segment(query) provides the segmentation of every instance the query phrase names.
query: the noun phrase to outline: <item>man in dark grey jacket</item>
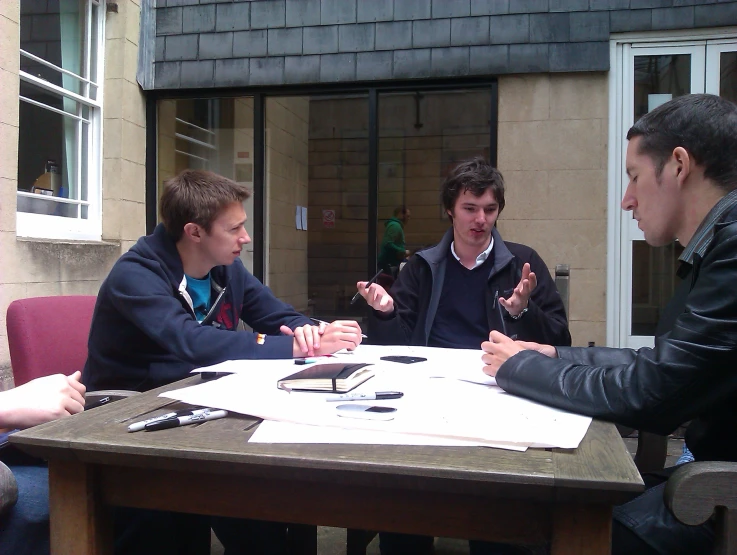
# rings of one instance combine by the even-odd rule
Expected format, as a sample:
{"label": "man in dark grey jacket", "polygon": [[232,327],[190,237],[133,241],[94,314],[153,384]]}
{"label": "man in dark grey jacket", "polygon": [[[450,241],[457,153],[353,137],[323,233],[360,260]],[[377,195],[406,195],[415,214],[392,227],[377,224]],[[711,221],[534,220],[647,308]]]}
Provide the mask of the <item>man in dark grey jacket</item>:
{"label": "man in dark grey jacket", "polygon": [[[696,460],[737,461],[737,227],[737,106],[716,96],[699,94],[676,98],[642,117],[628,132],[627,171],[630,181],[622,202],[623,210],[632,211],[650,246],[662,246],[676,240],[685,245],[678,274],[683,280],[665,311],[654,347],[635,350],[598,348],[580,349],[516,342],[494,331],[483,345],[485,370],[505,390],[555,407],[663,434],[690,420],[685,439]],[[664,507],[662,491],[669,472],[663,472],[659,482],[644,477],[649,489],[640,497],[614,510],[613,553],[684,554],[710,553],[714,535],[711,523],[695,527],[682,526]]]}

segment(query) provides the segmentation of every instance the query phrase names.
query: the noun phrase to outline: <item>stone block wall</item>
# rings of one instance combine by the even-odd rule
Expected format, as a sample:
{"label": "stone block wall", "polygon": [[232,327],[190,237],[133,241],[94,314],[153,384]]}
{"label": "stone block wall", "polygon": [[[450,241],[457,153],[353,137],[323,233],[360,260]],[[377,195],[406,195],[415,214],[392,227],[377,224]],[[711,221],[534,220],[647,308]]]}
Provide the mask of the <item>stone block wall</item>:
{"label": "stone block wall", "polygon": [[569,321],[574,344],[585,346],[591,340],[598,345],[606,345],[607,168],[608,122],[608,83],[606,73],[509,76],[499,79],[499,138],[498,165],[505,178],[507,205],[497,225],[505,240],[523,243],[535,248],[553,273],[556,264],[571,264]]}
{"label": "stone block wall", "polygon": [[137,56],[140,6],[139,0],[118,0],[118,13],[106,13],[104,102],[103,113],[103,167],[102,240],[78,242],[21,238],[16,236],[16,197],[18,165],[20,4],[18,0],[0,1],[0,127],[0,261],[0,390],[9,387],[12,383],[5,318],[8,305],[15,299],[51,295],[96,294],[102,281],[117,258],[145,231],[144,183],[145,143],[145,102],[136,81]]}

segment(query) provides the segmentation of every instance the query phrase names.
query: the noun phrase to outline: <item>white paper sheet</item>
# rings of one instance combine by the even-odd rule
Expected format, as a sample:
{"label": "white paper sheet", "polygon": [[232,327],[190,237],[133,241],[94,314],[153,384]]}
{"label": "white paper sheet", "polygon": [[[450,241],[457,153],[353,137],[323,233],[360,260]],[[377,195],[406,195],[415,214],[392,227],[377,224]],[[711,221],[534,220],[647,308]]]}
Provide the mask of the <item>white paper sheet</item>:
{"label": "white paper sheet", "polygon": [[[404,392],[402,399],[370,402],[372,404],[392,406],[398,409],[394,420],[384,422],[341,418],[336,413],[336,403],[324,402],[326,394],[306,392],[285,392],[276,387],[277,380],[301,369],[290,360],[268,361],[230,361],[202,370],[234,373],[221,379],[166,393],[161,395],[196,405],[220,408],[271,420],[311,425],[448,438],[482,444],[512,443],[523,446],[576,448],[586,432],[592,419],[561,411],[506,394],[481,372],[481,351],[422,348],[418,347],[387,347],[362,345],[355,352],[325,359],[331,362],[345,360],[375,364],[376,375],[353,391],[360,392],[395,390]],[[411,364],[403,364],[378,360],[387,354],[426,356],[429,361]]]}
{"label": "white paper sheet", "polygon": [[512,444],[484,444],[448,438],[393,433],[368,430],[344,429],[264,420],[253,433],[249,441],[253,443],[282,444],[348,444],[381,445],[447,446],[454,446],[471,447],[476,446],[493,447],[517,451],[525,451],[527,446]]}

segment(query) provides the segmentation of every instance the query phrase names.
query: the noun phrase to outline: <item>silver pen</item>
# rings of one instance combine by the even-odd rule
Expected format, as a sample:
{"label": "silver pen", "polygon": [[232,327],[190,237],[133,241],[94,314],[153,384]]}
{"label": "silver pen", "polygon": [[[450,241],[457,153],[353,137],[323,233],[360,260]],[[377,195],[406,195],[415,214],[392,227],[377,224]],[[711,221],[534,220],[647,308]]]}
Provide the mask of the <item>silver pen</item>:
{"label": "silver pen", "polygon": [[391,391],[383,391],[385,392],[365,393],[349,393],[329,396],[324,399],[328,402],[346,401],[377,400],[399,399],[403,396],[403,392]]}

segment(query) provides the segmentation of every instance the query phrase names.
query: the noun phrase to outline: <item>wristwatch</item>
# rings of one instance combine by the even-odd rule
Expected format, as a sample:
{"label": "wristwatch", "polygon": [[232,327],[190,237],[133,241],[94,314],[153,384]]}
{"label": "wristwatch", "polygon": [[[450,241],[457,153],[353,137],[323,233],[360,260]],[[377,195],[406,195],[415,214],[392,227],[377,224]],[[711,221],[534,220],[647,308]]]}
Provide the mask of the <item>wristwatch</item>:
{"label": "wristwatch", "polygon": [[528,312],[528,307],[525,307],[520,313],[515,316],[510,314],[508,315],[514,320],[518,320],[524,316],[524,314]]}

